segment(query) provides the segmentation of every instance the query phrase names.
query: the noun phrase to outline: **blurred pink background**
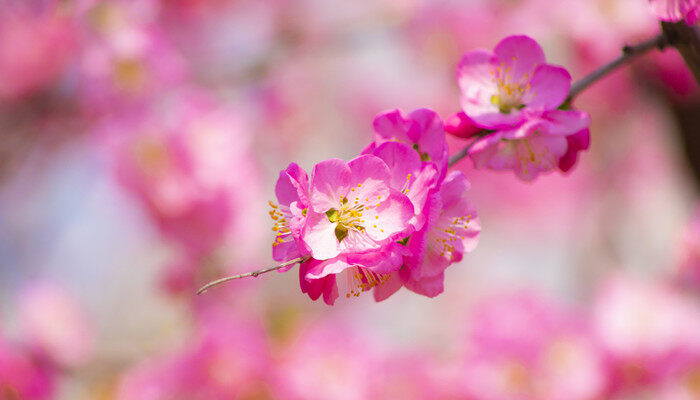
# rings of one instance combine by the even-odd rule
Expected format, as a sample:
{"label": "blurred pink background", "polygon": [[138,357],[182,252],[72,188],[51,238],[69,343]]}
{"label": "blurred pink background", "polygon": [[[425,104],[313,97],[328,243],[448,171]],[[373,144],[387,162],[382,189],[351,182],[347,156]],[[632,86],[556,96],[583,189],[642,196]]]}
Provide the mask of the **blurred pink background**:
{"label": "blurred pink background", "polygon": [[[700,132],[700,94],[692,76],[674,50],[646,55],[583,93],[575,104],[592,115],[592,145],[569,175],[550,174],[526,184],[510,174],[474,169],[468,159],[457,165],[467,174],[483,230],[478,248],[446,272],[445,292],[432,300],[404,290],[380,304],[368,294],[329,306],[302,295],[295,271],[233,282],[197,297],[196,289],[211,279],[271,265],[272,224],[267,213],[278,171],[294,160],[307,169],[327,157],[352,158],[371,140],[373,116],[386,109],[431,107],[445,119],[460,108],[454,69],[464,51],[491,47],[508,34],[527,34],[543,45],[549,61],[565,66],[576,80],[618,55],[623,45],[651,38],[660,29],[645,0],[393,0],[338,2],[314,0],[74,0],[0,0],[0,399],[476,399],[700,399],[700,210],[697,195],[698,183],[685,152],[700,153],[678,138]],[[452,152],[465,142],[450,138]]]}

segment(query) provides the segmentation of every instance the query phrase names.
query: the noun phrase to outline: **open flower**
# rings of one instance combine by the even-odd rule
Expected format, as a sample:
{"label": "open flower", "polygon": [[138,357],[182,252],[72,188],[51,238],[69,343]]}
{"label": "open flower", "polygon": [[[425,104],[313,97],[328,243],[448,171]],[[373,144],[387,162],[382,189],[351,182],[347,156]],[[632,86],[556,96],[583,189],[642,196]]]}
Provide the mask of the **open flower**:
{"label": "open flower", "polygon": [[401,270],[393,274],[386,284],[375,289],[375,299],[379,301],[388,297],[403,286],[414,292],[432,297],[444,292],[444,271],[449,265],[462,260],[463,254],[473,251],[478,242],[478,236],[481,230],[476,211],[466,196],[470,185],[463,173],[458,170],[448,174],[442,186],[428,198],[423,212],[427,217],[427,221],[421,230],[412,234],[406,244],[410,253],[404,257],[404,264]]}
{"label": "open flower", "polygon": [[587,127],[590,123],[590,118],[587,113],[573,110],[553,110],[540,115],[526,116],[527,120],[519,126],[509,129],[503,129],[481,139],[470,149],[470,156],[477,168],[488,168],[496,170],[513,170],[518,177],[526,181],[530,181],[536,178],[539,173],[549,172],[559,167],[564,172],[568,171],[575,163],[578,151],[588,148],[589,142],[589,135]]}
{"label": "open flower", "polygon": [[590,135],[588,129],[590,118],[586,112],[560,109],[569,92],[572,79],[565,69],[545,63],[545,56],[540,46],[531,38],[524,36],[511,36],[499,42],[493,53],[485,51],[476,51],[465,54],[458,68],[458,79],[462,94],[462,110],[479,127],[493,132],[479,139],[470,150],[470,156],[476,167],[498,170],[512,169],[518,177],[526,181],[534,180],[539,173],[548,172],[558,168],[563,172],[569,171],[576,162],[578,152],[588,148]]}
{"label": "open flower", "polygon": [[700,19],[700,0],[649,0],[652,12],[661,20],[665,21],[674,22],[685,20],[687,24],[692,25]]}
{"label": "open flower", "polygon": [[339,256],[376,250],[393,239],[408,233],[409,223],[413,215],[413,206],[408,198],[402,193],[389,187],[391,175],[386,164],[376,156],[364,155],[354,159],[347,163],[338,159],[330,159],[317,164],[313,171],[310,188],[310,206],[307,210],[307,220],[302,232],[302,239],[316,260],[327,260]]}
{"label": "open flower", "polygon": [[458,82],[462,93],[461,106],[466,115],[473,120],[476,125],[486,129],[498,129],[516,126],[525,120],[527,112],[554,110],[562,104],[568,95],[572,78],[564,68],[547,64],[543,50],[534,40],[526,36],[511,36],[502,40],[495,48],[493,53],[482,50],[473,51],[464,55],[458,67],[457,74]]}

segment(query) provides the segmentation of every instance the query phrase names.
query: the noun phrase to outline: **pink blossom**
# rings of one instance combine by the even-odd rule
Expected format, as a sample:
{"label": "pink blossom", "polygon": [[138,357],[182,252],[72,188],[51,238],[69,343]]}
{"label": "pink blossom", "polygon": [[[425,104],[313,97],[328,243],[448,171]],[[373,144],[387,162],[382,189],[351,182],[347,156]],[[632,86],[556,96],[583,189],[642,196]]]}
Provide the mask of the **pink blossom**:
{"label": "pink blossom", "polygon": [[696,0],[649,0],[650,6],[653,13],[660,19],[664,21],[675,22],[685,20],[687,24],[692,25],[700,18],[700,1]]}
{"label": "pink blossom", "polygon": [[448,160],[447,145],[445,139],[444,123],[434,111],[427,109],[419,109],[407,114],[397,109],[393,109],[380,114],[376,116],[373,123],[375,134],[375,140],[362,154],[368,153],[373,151],[375,147],[388,141],[394,141],[407,144],[413,148],[419,154],[422,161],[432,161],[439,167],[442,178],[445,175]]}
{"label": "pink blossom", "polygon": [[531,38],[524,36],[511,36],[502,40],[492,53],[485,51],[476,51],[465,54],[458,68],[458,79],[462,94],[462,108],[466,115],[478,126],[494,132],[478,140],[469,153],[476,167],[498,170],[513,170],[518,177],[527,181],[533,180],[540,174],[559,168],[564,172],[570,170],[576,160],[578,152],[588,147],[588,126],[591,120],[587,113],[573,110],[557,110],[567,97],[572,79],[565,69],[547,64],[541,47]]}
{"label": "pink blossom", "polygon": [[[602,344],[610,355],[615,365],[618,390],[624,392],[640,386],[645,387],[659,385],[668,380],[674,369],[681,363],[686,364],[686,359],[694,360],[691,365],[700,366],[700,337],[696,334],[700,329],[700,311],[696,303],[670,286],[660,282],[650,282],[637,278],[620,274],[609,278],[598,293],[594,305],[594,321],[596,332]],[[689,367],[682,367],[687,371]]]}
{"label": "pink blossom", "polygon": [[570,170],[576,160],[578,152],[588,147],[590,136],[587,129],[591,119],[587,113],[573,110],[553,110],[537,115],[531,115],[524,113],[525,122],[515,127],[500,130],[477,141],[470,151],[470,156],[477,168],[488,168],[496,170],[513,170],[518,177],[526,181],[534,180],[540,173],[547,173],[559,168],[564,172]]}
{"label": "pink blossom", "polygon": [[[277,261],[287,261],[298,257],[306,253],[301,242],[301,230],[306,217],[305,209],[309,207],[309,181],[307,173],[295,163],[291,163],[285,170],[280,172],[275,191],[279,204],[270,203],[272,208],[270,215],[274,222],[273,231],[277,232],[273,247],[273,258]],[[280,271],[285,272],[288,268]]]}
{"label": "pink blossom", "polygon": [[111,0],[92,3],[86,11],[86,23],[84,35],[85,43],[80,62],[80,81],[84,106],[88,111],[111,112],[118,108],[142,106],[155,95],[184,82],[189,73],[182,57],[176,50],[155,19],[157,15],[157,3],[152,1],[130,2]]}
{"label": "pink blossom", "polygon": [[4,2],[0,7],[0,99],[15,99],[30,95],[54,82],[64,70],[69,62],[76,45],[76,29],[73,19],[64,13],[59,13],[54,5],[43,7],[38,11],[21,2]]}
{"label": "pink blossom", "polygon": [[461,103],[463,111],[479,126],[486,129],[494,129],[511,128],[525,121],[528,113],[554,110],[562,104],[568,95],[571,82],[570,74],[562,67],[546,64],[544,52],[537,42],[526,36],[509,36],[501,41],[495,48],[493,53],[482,50],[473,51],[464,55],[458,67],[457,76],[462,95]]}
{"label": "pink blossom", "polygon": [[483,129],[477,127],[471,119],[463,112],[458,112],[449,117],[445,122],[445,131],[453,136],[461,138],[470,138],[483,131]]}
{"label": "pink blossom", "polygon": [[564,309],[530,293],[520,292],[488,299],[477,304],[469,321],[470,330],[462,382],[465,397],[476,400],[541,399],[583,399],[603,398],[607,388],[607,372],[602,352],[594,340],[581,316]]}
{"label": "pink blossom", "polygon": [[21,295],[19,309],[20,324],[26,340],[36,352],[44,355],[57,364],[64,367],[76,367],[86,362],[91,354],[94,340],[93,333],[84,311],[75,298],[59,285],[46,282],[32,284]]}
{"label": "pink blossom", "polygon": [[[406,236],[409,232],[409,223],[413,215],[413,205],[404,194],[390,187],[391,174],[386,164],[380,158],[370,155],[364,155],[347,162],[337,159],[332,159],[321,162],[314,167],[310,185],[310,206],[307,211],[307,220],[302,232],[302,239],[313,257],[318,260],[329,260],[341,255],[347,255],[377,250],[391,241]],[[338,263],[334,263],[337,269],[327,268],[318,277],[339,272],[344,268]]]}
{"label": "pink blossom", "polygon": [[414,216],[411,220],[412,227],[417,230],[423,227],[426,219],[425,205],[431,191],[438,187],[439,179],[438,165],[429,161],[422,161],[418,153],[407,144],[396,142],[386,142],[375,147],[372,154],[383,160],[389,168],[390,174],[390,184],[391,188],[405,194],[413,205]]}
{"label": "pink blossom", "polygon": [[235,398],[252,398],[269,392],[270,359],[264,331],[256,324],[209,313],[204,313],[194,337],[187,341],[184,348],[166,355],[146,360],[127,373],[123,378],[116,398],[126,400],[167,400],[176,398],[221,400]]}
{"label": "pink blossom", "polygon": [[388,297],[402,286],[417,293],[432,297],[444,292],[444,271],[451,264],[461,261],[464,254],[472,251],[476,247],[481,229],[476,211],[466,196],[470,186],[463,173],[459,171],[449,173],[440,188],[429,196],[423,211],[427,218],[425,225],[408,239],[407,245],[410,255],[404,256],[403,268],[392,276],[386,284],[375,289],[375,299],[379,301]]}
{"label": "pink blossom", "polygon": [[283,353],[279,364],[277,388],[281,391],[281,398],[293,400],[324,400],[328,399],[347,400],[361,400],[369,398],[372,381],[376,374],[381,373],[376,367],[380,359],[373,341],[360,335],[351,325],[327,324],[312,324],[306,327],[295,337],[291,344]]}
{"label": "pink blossom", "polygon": [[[227,236],[243,219],[243,213],[234,212],[253,203],[250,198],[256,194],[256,170],[249,148],[250,135],[242,118],[225,105],[206,93],[196,91],[184,90],[171,93],[138,112],[128,113],[117,119],[108,119],[99,132],[107,145],[120,183],[141,202],[165,237],[197,254],[206,254],[222,243]],[[246,227],[246,235],[251,235],[250,227]]]}

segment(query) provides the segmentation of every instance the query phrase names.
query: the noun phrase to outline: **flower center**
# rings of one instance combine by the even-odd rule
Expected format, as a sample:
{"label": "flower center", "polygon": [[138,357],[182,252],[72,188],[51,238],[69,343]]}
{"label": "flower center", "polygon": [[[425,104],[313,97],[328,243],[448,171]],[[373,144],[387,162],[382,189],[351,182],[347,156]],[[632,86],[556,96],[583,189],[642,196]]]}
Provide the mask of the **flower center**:
{"label": "flower center", "polygon": [[363,293],[375,287],[380,286],[387,282],[391,276],[391,274],[379,274],[362,267],[355,267],[348,270],[348,293],[346,293],[346,298],[354,297],[358,297]]}
{"label": "flower center", "polygon": [[[523,97],[530,89],[530,83],[514,82],[510,68],[503,64],[492,72],[498,88],[498,94],[494,94],[490,100],[492,104],[498,107],[500,112],[504,114],[509,114],[514,109],[520,110],[525,106],[522,101]],[[528,80],[527,72],[524,76],[524,81]]]}
{"label": "flower center", "polygon": [[326,214],[330,222],[337,223],[335,234],[340,243],[347,236],[349,231],[352,230],[359,232],[364,232],[365,228],[362,224],[365,222],[362,218],[363,212],[365,208],[364,204],[359,204],[359,200],[355,200],[354,204],[350,205],[347,197],[343,197],[340,209],[331,209],[326,212]]}
{"label": "flower center", "polygon": [[[454,258],[455,248],[454,244],[465,239],[465,237],[458,234],[458,231],[462,231],[464,229],[468,229],[468,225],[472,218],[471,214],[458,217],[450,221],[439,221],[436,227],[430,232],[433,250],[440,251],[440,257],[447,257],[452,261]],[[444,220],[442,216],[440,220]]]}

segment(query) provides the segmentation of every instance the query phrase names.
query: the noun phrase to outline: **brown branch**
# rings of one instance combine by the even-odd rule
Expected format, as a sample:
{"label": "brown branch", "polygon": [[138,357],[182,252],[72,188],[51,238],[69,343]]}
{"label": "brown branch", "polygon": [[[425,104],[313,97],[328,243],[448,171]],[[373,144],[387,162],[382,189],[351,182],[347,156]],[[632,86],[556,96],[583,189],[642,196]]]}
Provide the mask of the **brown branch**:
{"label": "brown branch", "polygon": [[228,281],[239,279],[247,277],[256,277],[262,274],[283,268],[292,265],[299,263],[300,264],[310,259],[310,255],[305,255],[283,263],[278,265],[259,270],[236,275],[225,277],[208,283],[199,289],[197,292],[198,295],[202,294],[212,287]]}
{"label": "brown branch", "polygon": [[676,48],[683,58],[687,66],[694,76],[697,82],[700,84],[700,33],[697,27],[687,25],[684,21],[674,23],[666,22],[661,23],[663,33],[667,40],[669,45]]}
{"label": "brown branch", "polygon": [[628,63],[636,57],[644,54],[654,49],[663,49],[669,44],[665,34],[661,34],[653,38],[633,46],[624,46],[622,50],[622,55],[609,63],[602,66],[572,85],[569,95],[564,104],[570,104],[576,96],[596,82],[618,68]]}

